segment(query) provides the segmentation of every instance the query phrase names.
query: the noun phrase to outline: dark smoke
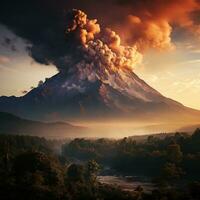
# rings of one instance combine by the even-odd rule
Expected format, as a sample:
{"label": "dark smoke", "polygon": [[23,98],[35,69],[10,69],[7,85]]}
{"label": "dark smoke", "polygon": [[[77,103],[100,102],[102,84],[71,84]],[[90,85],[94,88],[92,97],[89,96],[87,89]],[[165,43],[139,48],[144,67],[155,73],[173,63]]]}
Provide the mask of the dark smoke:
{"label": "dark smoke", "polygon": [[[47,65],[51,63],[55,65],[60,71],[65,70],[77,60],[81,55],[76,48],[81,41],[75,40],[76,35],[72,34],[65,37],[66,29],[69,15],[66,15],[67,11],[73,8],[81,9],[88,14],[90,18],[98,18],[100,24],[104,23],[104,27],[113,28],[122,36],[123,42],[127,42],[130,46],[137,45],[140,50],[148,48],[156,48],[160,49],[171,48],[173,45],[171,34],[173,30],[173,24],[180,26],[200,36],[200,29],[198,20],[192,18],[199,18],[199,0],[151,0],[103,0],[99,1],[95,0],[90,0],[86,1],[82,0],[23,0],[19,1],[7,0],[0,4],[0,22],[6,26],[16,34],[21,37],[27,40],[27,49],[31,57],[38,62]],[[85,35],[83,32],[84,39],[90,37]]]}
{"label": "dark smoke", "polygon": [[64,18],[65,14],[65,11],[62,5],[62,1],[48,1],[44,0],[16,1],[8,0],[4,3],[1,3],[0,14],[0,22],[8,27],[12,31],[19,36],[27,40],[27,49],[31,57],[37,62],[47,65],[51,63],[55,65],[60,69],[64,67],[66,68],[66,55],[72,50],[71,46],[67,44],[64,34],[66,23]]}

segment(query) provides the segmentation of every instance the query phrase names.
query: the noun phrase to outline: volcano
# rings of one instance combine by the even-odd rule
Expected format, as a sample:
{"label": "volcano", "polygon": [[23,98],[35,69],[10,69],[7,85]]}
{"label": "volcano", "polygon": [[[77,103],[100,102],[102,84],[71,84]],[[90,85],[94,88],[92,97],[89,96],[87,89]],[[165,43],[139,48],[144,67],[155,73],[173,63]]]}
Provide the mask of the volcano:
{"label": "volcano", "polygon": [[0,97],[0,111],[12,113],[22,117],[38,120],[50,120],[56,118],[56,120],[64,119],[65,120],[88,120],[127,119],[131,121],[132,119],[151,121],[151,120],[168,121],[183,121],[181,122],[198,121],[200,118],[200,111],[190,109],[175,101],[165,97],[142,80],[134,73],[134,67],[141,63],[142,56],[135,46],[125,46],[121,44],[120,37],[115,32],[108,28],[101,30],[97,20],[90,20],[85,13],[79,10],[74,9],[68,13],[66,20],[67,22],[65,34],[66,40],[66,45],[63,49],[67,54],[55,55],[51,63],[55,64],[58,70],[58,74],[48,79],[42,84],[25,95],[21,97]]}
{"label": "volcano", "polygon": [[13,113],[25,118],[34,119],[49,120],[56,116],[59,119],[65,119],[69,120],[76,119],[107,119],[105,118],[123,119],[127,118],[132,119],[147,119],[145,120],[159,119],[164,121],[177,120],[183,121],[198,120],[200,116],[200,112],[196,110],[188,108],[175,101],[165,97],[155,90],[142,80],[134,73],[128,69],[122,69],[116,72],[105,70],[103,71],[96,71],[95,76],[99,78],[95,80],[88,80],[89,75],[80,80],[80,75],[76,72],[67,74],[61,72],[51,78],[47,79],[44,83],[31,91],[22,97],[4,97],[6,96],[0,97],[0,110],[6,112]]}

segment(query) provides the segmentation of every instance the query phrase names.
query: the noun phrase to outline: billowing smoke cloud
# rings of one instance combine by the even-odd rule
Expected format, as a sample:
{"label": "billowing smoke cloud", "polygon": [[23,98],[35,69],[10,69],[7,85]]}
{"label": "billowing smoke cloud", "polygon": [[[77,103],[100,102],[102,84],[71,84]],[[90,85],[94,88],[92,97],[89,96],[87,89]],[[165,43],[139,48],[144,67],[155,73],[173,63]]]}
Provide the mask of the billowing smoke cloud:
{"label": "billowing smoke cloud", "polygon": [[97,19],[91,20],[88,19],[86,14],[80,10],[74,9],[72,11],[68,12],[66,19],[67,26],[66,29],[66,34],[67,36],[71,34],[73,35],[74,33],[74,39],[77,39],[83,45],[84,45],[90,40],[94,40],[95,36],[96,33],[97,35],[100,31],[100,27],[98,23],[97,25]]}
{"label": "billowing smoke cloud", "polygon": [[127,26],[126,33],[125,40],[129,43],[136,45],[141,52],[143,52],[147,49],[154,48],[152,49],[165,50],[169,50],[174,48],[174,46],[171,40],[171,36],[172,28],[169,23],[165,20],[154,21],[154,20],[143,20],[136,16],[130,15],[127,20]]}
{"label": "billowing smoke cloud", "polygon": [[164,49],[173,49],[174,47],[171,36],[174,26],[180,27],[199,35],[200,37],[200,25],[195,24],[195,20],[192,16],[192,13],[196,11],[200,11],[200,5],[198,1],[192,0],[183,0],[185,1],[177,0],[169,0],[159,1],[161,0],[147,1],[143,0],[136,5],[136,9],[133,8],[132,14],[128,15],[125,24],[126,28],[125,29],[125,39],[129,43],[137,45],[140,50],[142,51],[149,48]]}
{"label": "billowing smoke cloud", "polygon": [[[146,50],[150,48],[165,50],[166,49],[173,49],[175,45],[173,41],[172,33],[178,30],[178,36],[183,31],[188,31],[199,37],[200,33],[199,23],[200,25],[199,16],[200,4],[199,0],[135,0],[100,0],[102,1],[91,0],[87,2],[80,0],[32,0],[28,1],[24,0],[18,2],[8,0],[0,5],[0,23],[5,25],[19,36],[27,40],[29,54],[36,61],[43,64],[54,64],[61,71],[74,65],[82,59],[82,52],[76,47],[89,43],[87,48],[93,47],[92,41],[99,44],[98,39],[105,45],[122,61],[125,54],[131,57],[135,56],[135,47],[142,53]],[[82,10],[92,18],[98,18],[98,20],[103,26],[102,31],[95,20],[88,20],[82,12],[77,13],[73,11],[66,16],[66,10],[77,8]],[[130,66],[130,63],[135,61],[129,58],[128,60],[122,62],[124,66]],[[109,29],[105,30],[104,27],[108,27],[117,32],[115,33]],[[126,43],[129,47],[123,47]],[[115,64],[118,60],[113,59]],[[75,29],[77,35],[73,34]],[[70,21],[70,17],[75,20]],[[63,37],[65,33],[67,37]],[[76,29],[77,25],[80,28]],[[178,26],[182,29],[177,29]]]}
{"label": "billowing smoke cloud", "polygon": [[[90,15],[98,17],[99,20],[117,32],[121,37],[123,42],[131,46],[136,45],[140,51],[145,52],[143,51],[151,48],[159,50],[163,50],[172,49],[175,47],[172,36],[174,31],[178,31],[177,35],[179,35],[185,31],[191,32],[193,36],[200,37],[200,21],[198,20],[200,17],[200,1],[198,0],[139,0],[101,0],[103,1],[90,0],[89,5],[84,2],[80,0],[74,0],[74,5],[78,6],[88,12]],[[105,15],[101,13],[107,13]]]}
{"label": "billowing smoke cloud", "polygon": [[23,0],[19,2],[10,0],[1,2],[0,11],[0,23],[4,25],[13,32],[27,41],[27,50],[30,55],[35,61],[46,65],[53,64],[59,68],[66,68],[67,63],[68,59],[66,56],[69,52],[73,50],[73,47],[68,44],[64,37],[64,32],[65,22],[64,16],[63,1],[61,0],[59,5],[57,1],[49,0],[51,1],[43,0],[33,0],[27,1]]}
{"label": "billowing smoke cloud", "polygon": [[[140,98],[144,98],[145,101],[146,99],[144,96],[140,97],[138,93],[133,86],[135,84],[132,78],[134,67],[140,64],[142,59],[142,55],[138,52],[136,46],[125,46],[121,44],[120,37],[115,32],[108,28],[101,28],[97,21],[98,20],[90,20],[85,13],[79,10],[74,9],[68,13],[66,17],[68,21],[66,29],[66,38],[70,38],[72,44],[76,45],[76,51],[78,54],[73,53],[69,55],[74,63],[68,72],[74,75],[78,81],[76,85],[68,80],[63,86],[68,90],[76,89],[77,91],[82,92],[86,89],[81,87],[81,82],[85,83],[85,80],[90,82],[94,82],[99,81],[104,84],[111,86],[119,91],[131,94],[133,93]],[[100,95],[103,95],[100,89]],[[104,100],[104,96],[102,96]]]}
{"label": "billowing smoke cloud", "polygon": [[[66,37],[70,37],[71,41],[73,39],[72,43],[78,45],[77,47],[81,53],[82,57],[76,58],[77,62],[73,67],[78,69],[80,74],[80,79],[88,79],[89,81],[93,81],[97,78],[105,76],[104,79],[106,80],[108,79],[107,75],[120,70],[124,69],[133,70],[136,65],[141,63],[142,55],[137,51],[136,47],[126,46],[122,46],[120,38],[115,32],[110,29],[106,28],[100,31],[100,26],[97,22],[97,20],[90,20],[85,13],[79,10],[74,9],[67,14],[68,24],[66,28]],[[70,56],[73,57],[74,53]]]}

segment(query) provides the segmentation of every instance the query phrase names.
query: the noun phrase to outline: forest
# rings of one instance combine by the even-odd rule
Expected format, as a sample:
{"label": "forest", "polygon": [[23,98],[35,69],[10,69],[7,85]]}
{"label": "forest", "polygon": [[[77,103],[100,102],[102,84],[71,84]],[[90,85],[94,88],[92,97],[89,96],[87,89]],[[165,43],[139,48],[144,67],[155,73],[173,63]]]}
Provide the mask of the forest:
{"label": "forest", "polygon": [[[78,138],[71,140],[48,140],[43,138],[28,136],[6,135],[0,134],[0,195],[3,200],[25,199],[36,200],[56,200],[60,199],[67,200],[98,200],[113,200],[111,199],[132,200],[179,200],[186,199],[193,200],[200,199],[200,129],[196,129],[193,134],[181,133],[165,134],[165,137],[159,137],[155,135],[151,135],[142,140],[138,140],[133,137],[129,137],[121,139],[104,139],[106,138],[94,139]],[[99,175],[103,176],[107,173],[112,174],[117,174],[121,176],[144,176],[149,178],[155,187],[151,192],[146,192],[142,185],[137,187],[132,191],[126,191],[119,187],[113,184],[106,184],[99,181]]]}

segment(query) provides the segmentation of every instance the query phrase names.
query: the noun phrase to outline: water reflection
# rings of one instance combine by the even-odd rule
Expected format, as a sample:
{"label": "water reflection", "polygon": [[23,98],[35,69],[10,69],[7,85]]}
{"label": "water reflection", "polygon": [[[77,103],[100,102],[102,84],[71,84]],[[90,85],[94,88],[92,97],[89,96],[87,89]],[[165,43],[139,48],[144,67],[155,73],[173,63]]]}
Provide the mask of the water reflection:
{"label": "water reflection", "polygon": [[151,192],[155,187],[147,178],[143,177],[125,176],[98,176],[98,180],[102,183],[112,185],[114,185],[121,188],[122,190],[129,191],[134,191],[138,186],[142,186],[145,192]]}

